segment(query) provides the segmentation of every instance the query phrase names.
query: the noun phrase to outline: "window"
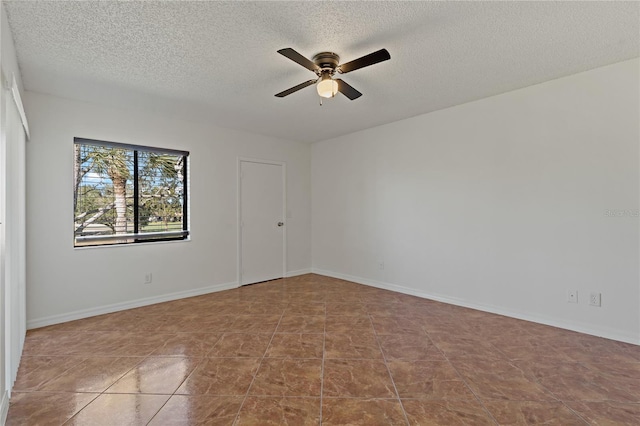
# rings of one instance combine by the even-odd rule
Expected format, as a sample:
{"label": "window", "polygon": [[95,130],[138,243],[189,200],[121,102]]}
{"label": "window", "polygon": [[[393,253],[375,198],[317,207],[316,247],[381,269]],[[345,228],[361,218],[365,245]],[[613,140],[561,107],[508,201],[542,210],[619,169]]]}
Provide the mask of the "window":
{"label": "window", "polygon": [[187,214],[188,199],[187,170],[188,152],[123,144],[78,138],[74,138],[74,247],[137,243],[153,241],[184,240],[189,236]]}

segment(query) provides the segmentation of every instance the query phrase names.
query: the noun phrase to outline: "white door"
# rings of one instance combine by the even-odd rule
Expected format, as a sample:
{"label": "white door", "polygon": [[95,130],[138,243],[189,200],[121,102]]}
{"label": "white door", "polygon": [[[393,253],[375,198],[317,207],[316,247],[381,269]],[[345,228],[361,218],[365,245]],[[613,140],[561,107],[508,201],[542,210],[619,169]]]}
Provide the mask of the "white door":
{"label": "white door", "polygon": [[285,269],[285,222],[284,218],[285,194],[284,188],[285,176],[284,164],[280,163],[264,162],[257,160],[240,160],[239,168],[240,178],[239,216],[240,222],[240,262],[239,281],[241,285],[260,282],[283,277]]}

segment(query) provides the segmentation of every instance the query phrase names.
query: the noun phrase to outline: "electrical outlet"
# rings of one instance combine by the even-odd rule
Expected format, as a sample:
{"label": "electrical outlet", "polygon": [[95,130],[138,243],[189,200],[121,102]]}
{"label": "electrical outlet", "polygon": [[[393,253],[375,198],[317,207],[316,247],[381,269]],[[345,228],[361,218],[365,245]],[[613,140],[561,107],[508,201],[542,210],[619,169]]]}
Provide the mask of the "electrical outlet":
{"label": "electrical outlet", "polygon": [[567,290],[567,302],[570,303],[578,303],[578,291],[576,290]]}
{"label": "electrical outlet", "polygon": [[144,284],[148,284],[152,283],[152,274],[153,273],[149,272],[145,274]]}
{"label": "electrical outlet", "polygon": [[601,293],[597,292],[591,292],[590,295],[590,299],[589,303],[591,306],[595,306],[600,307],[601,305]]}

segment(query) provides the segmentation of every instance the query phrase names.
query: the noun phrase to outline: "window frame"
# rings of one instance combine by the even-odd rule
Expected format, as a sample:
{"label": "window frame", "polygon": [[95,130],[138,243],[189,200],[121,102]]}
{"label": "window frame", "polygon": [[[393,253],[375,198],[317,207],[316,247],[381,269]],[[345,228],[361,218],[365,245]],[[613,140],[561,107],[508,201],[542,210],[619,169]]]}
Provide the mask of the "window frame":
{"label": "window frame", "polygon": [[[189,180],[188,176],[189,168],[189,151],[130,144],[77,137],[74,137],[73,145],[87,145],[108,148],[131,150],[133,154],[133,174],[132,178],[133,188],[133,212],[134,232],[125,234],[75,236],[75,226],[74,229],[74,248],[89,248],[102,247],[125,246],[143,243],[182,241],[188,240],[190,235],[189,224]],[[178,156],[182,157],[183,194],[182,211],[182,231],[140,232],[139,173],[138,155],[140,151]],[[78,245],[78,242],[98,242],[98,244],[84,244]],[[74,218],[76,213],[74,210]]]}

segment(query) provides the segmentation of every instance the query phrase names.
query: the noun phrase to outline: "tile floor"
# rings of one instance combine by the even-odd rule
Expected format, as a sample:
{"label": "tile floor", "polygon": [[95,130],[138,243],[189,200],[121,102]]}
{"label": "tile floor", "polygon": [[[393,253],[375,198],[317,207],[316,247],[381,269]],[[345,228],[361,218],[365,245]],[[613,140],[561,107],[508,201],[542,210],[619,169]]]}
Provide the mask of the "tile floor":
{"label": "tile floor", "polygon": [[640,347],[390,292],[318,275],[307,275],[70,322],[29,332],[10,407],[7,425],[368,425],[587,425],[640,425]]}

